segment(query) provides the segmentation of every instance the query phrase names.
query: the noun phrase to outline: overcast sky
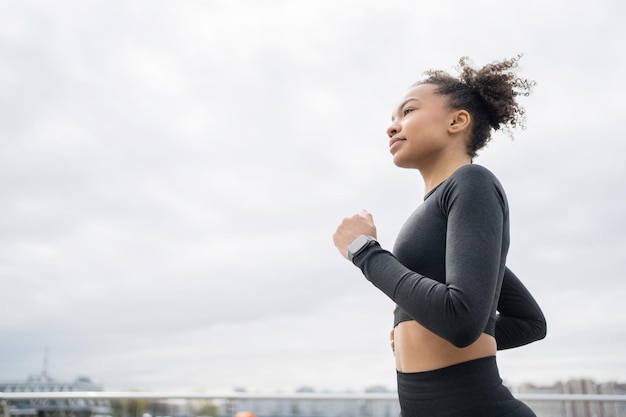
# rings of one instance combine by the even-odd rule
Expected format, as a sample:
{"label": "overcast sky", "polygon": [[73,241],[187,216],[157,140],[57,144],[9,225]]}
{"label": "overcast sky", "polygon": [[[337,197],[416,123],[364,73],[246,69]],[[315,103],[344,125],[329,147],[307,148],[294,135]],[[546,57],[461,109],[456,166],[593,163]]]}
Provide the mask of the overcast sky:
{"label": "overcast sky", "polygon": [[0,380],[21,380],[40,372],[48,345],[48,375],[67,382],[83,374],[108,389],[292,390],[302,386],[334,390],[359,390],[376,384],[395,389],[395,369],[388,341],[393,304],[336,252],[331,236],[341,219],[364,208],[373,213],[383,247],[391,248],[399,227],[421,200],[424,188],[418,173],[393,166],[385,133],[392,110],[409,86],[430,68],[454,71],[459,58],[468,55],[477,66],[524,53],[519,74],[538,81],[533,95],[521,101],[527,111],[527,129],[515,131],[513,140],[500,133],[475,162],[490,168],[506,187],[511,207],[512,242],[507,262],[538,299],[548,319],[548,337],[539,343],[497,354],[505,382],[547,384],[572,378],[626,381],[626,222],[624,109],[626,105],[625,3],[618,0],[587,2],[529,0],[524,2],[352,0],[63,1],[2,0],[0,8]]}

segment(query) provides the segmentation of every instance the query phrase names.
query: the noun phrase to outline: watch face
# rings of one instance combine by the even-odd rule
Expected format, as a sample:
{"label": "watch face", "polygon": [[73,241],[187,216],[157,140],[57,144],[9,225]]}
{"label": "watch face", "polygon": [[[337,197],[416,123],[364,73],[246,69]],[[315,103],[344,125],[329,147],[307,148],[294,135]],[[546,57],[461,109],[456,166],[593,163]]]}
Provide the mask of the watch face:
{"label": "watch face", "polygon": [[355,254],[365,246],[369,241],[368,237],[364,235],[359,235],[349,246],[347,250],[353,254]]}

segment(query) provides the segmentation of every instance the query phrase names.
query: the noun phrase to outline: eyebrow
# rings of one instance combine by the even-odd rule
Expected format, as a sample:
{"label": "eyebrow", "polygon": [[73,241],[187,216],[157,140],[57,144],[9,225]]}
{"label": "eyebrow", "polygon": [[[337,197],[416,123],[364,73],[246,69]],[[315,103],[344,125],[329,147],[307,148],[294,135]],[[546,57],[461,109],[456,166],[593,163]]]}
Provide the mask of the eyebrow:
{"label": "eyebrow", "polygon": [[399,105],[394,113],[391,118],[392,122],[396,119],[395,118],[394,114],[396,113],[403,108],[407,104],[412,101],[417,101],[419,102],[420,100],[416,98],[411,97],[407,99]]}

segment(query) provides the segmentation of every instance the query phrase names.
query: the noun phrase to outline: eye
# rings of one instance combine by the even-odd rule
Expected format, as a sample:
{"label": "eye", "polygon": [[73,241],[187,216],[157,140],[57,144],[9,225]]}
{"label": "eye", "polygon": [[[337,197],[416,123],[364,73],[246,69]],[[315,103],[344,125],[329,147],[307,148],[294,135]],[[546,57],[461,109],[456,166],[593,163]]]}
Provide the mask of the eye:
{"label": "eye", "polygon": [[414,111],[414,109],[410,107],[403,109],[402,114],[404,116],[408,115],[410,112]]}

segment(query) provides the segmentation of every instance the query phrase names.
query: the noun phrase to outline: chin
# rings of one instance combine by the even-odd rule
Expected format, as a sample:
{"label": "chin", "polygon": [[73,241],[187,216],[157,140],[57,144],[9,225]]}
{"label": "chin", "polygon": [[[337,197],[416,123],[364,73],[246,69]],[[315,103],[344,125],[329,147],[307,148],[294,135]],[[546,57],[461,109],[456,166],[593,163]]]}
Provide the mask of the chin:
{"label": "chin", "polygon": [[416,168],[412,162],[407,160],[400,157],[397,154],[393,156],[393,162],[397,167],[402,168],[409,169]]}

